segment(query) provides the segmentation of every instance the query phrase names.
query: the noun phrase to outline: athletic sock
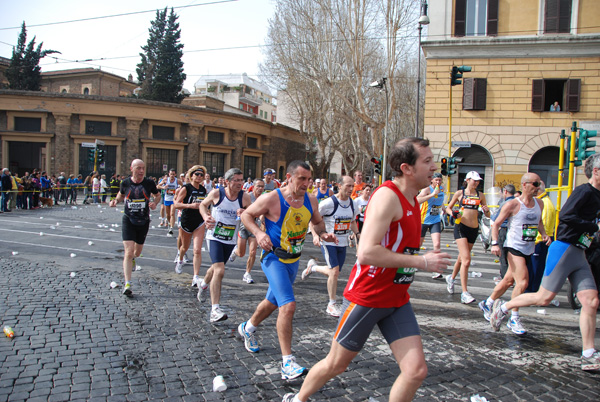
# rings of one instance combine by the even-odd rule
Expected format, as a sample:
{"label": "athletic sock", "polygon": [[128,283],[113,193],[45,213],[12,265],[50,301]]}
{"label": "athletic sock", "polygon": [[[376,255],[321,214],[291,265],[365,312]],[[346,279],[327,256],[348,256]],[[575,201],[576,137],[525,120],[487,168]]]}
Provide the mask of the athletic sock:
{"label": "athletic sock", "polygon": [[490,308],[491,308],[495,300],[490,297],[489,296],[485,303],[489,309]]}
{"label": "athletic sock", "polygon": [[252,324],[250,320],[248,320],[245,325],[244,329],[246,332],[253,333],[256,331],[257,327],[256,327]]}
{"label": "athletic sock", "polygon": [[333,305],[336,304],[336,300],[334,299],[330,299],[329,304],[329,305]]}
{"label": "athletic sock", "polygon": [[583,357],[588,358],[592,356],[596,349],[592,348],[590,349],[583,350],[582,355]]}
{"label": "athletic sock", "polygon": [[202,279],[201,286],[204,290],[205,289],[209,286],[208,285],[204,280],[205,279]]}
{"label": "athletic sock", "polygon": [[503,303],[500,307],[501,311],[505,314],[508,314],[508,311],[506,307],[506,303]]}
{"label": "athletic sock", "polygon": [[212,311],[214,311],[218,308],[219,308],[220,305],[218,304],[213,304],[212,307]]}
{"label": "athletic sock", "polygon": [[285,364],[288,360],[292,358],[294,356],[291,354],[289,355],[282,355],[283,364]]}
{"label": "athletic sock", "polygon": [[511,317],[514,318],[518,318],[519,316],[519,312],[517,311],[512,311]]}

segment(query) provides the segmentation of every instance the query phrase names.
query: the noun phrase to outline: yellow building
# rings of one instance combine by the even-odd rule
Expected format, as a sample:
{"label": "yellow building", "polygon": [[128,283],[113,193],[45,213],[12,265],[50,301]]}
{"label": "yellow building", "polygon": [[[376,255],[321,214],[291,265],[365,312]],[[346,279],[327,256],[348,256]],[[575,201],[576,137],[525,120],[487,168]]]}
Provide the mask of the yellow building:
{"label": "yellow building", "polygon": [[[520,176],[529,170],[538,173],[545,182],[553,186],[557,184],[560,134],[564,128],[568,134],[574,120],[579,127],[600,131],[600,4],[599,0],[428,0],[431,21],[423,48],[427,61],[424,136],[430,140],[438,160],[449,155],[450,101],[452,97],[451,156],[459,156],[465,159],[452,179],[452,190],[457,189],[468,171],[477,170],[484,179],[483,188],[511,183],[520,188]],[[472,72],[464,72],[461,85],[450,86],[450,78],[452,66],[472,66]],[[584,182],[583,168],[578,168],[577,182]],[[556,101],[560,109],[552,107]]]}

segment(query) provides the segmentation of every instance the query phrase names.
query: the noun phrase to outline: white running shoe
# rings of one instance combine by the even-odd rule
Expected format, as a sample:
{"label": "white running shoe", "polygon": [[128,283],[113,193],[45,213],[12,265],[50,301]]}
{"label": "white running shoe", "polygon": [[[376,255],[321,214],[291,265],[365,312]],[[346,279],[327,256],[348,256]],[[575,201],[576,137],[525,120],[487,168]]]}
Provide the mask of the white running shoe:
{"label": "white running shoe", "polygon": [[243,281],[244,281],[249,284],[255,283],[250,273],[246,272],[243,276]]}
{"label": "white running shoe", "polygon": [[332,304],[329,304],[327,307],[326,312],[331,316],[335,317],[339,317],[341,314],[341,310],[340,306],[336,303]]}
{"label": "white running shoe", "polygon": [[237,252],[237,244],[232,251],[229,257],[229,261],[232,262],[234,262],[237,257],[236,250]]}
{"label": "white running shoe", "polygon": [[306,370],[307,369],[297,364],[293,356],[286,361],[287,362],[281,364],[281,371],[282,379],[287,380],[296,378],[305,374]]}
{"label": "white running shoe", "polygon": [[451,275],[447,275],[446,278],[447,286],[447,290],[449,294],[454,294],[454,286],[455,280],[452,279]]}
{"label": "white running shoe", "polygon": [[191,262],[188,258],[187,255],[187,251],[184,255],[184,256],[183,260],[184,264],[189,264]]}
{"label": "white running shoe", "polygon": [[468,292],[462,292],[461,297],[461,303],[465,304],[469,304],[475,302],[475,298]]}
{"label": "white running shoe", "polygon": [[184,265],[182,261],[177,261],[175,265],[175,271],[177,274],[181,274],[182,272],[183,265]]}
{"label": "white running shoe", "polygon": [[169,228],[167,235],[167,237],[173,237],[173,232],[172,228]]}
{"label": "white running shoe", "polygon": [[507,323],[507,327],[515,334],[519,335],[523,335],[527,333],[526,329],[523,327],[519,316],[511,316]]}
{"label": "white running shoe", "polygon": [[217,307],[211,311],[210,320],[211,323],[222,321],[226,320],[228,318],[226,314],[219,308],[221,307]]}
{"label": "white running shoe", "polygon": [[199,279],[199,284],[198,286],[199,288],[197,296],[197,299],[202,303],[206,302],[207,298],[208,299],[209,292],[209,288],[208,284],[204,289],[200,284],[202,280],[203,279]]}
{"label": "white running shoe", "polygon": [[193,287],[197,287],[199,286],[201,282],[201,278],[195,277],[193,277],[192,284],[191,286]]}
{"label": "white running shoe", "polygon": [[317,264],[316,260],[314,259],[310,259],[307,264],[307,268],[302,272],[301,279],[304,280],[309,277],[312,273],[312,267]]}
{"label": "white running shoe", "polygon": [[440,273],[434,272],[432,275],[432,279],[438,279],[443,277],[444,276]]}
{"label": "white running shoe", "polygon": [[253,353],[257,353],[260,349],[253,333],[247,332],[245,328],[247,322],[242,322],[238,327],[238,332],[244,340],[245,347],[249,352]]}
{"label": "white running shoe", "polygon": [[[179,252],[177,252],[177,254],[173,262],[175,263],[179,261]],[[185,262],[185,259],[184,260]]]}

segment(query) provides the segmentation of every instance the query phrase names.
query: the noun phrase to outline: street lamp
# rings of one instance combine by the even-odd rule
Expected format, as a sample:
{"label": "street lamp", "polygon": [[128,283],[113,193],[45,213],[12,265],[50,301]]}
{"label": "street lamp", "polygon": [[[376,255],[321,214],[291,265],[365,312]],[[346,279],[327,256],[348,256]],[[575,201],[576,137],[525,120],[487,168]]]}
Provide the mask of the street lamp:
{"label": "street lamp", "polygon": [[383,77],[381,80],[371,83],[370,86],[385,91],[386,99],[386,113],[384,129],[384,140],[383,149],[382,168],[382,172],[381,176],[380,183],[386,178],[387,164],[387,130],[389,114],[389,102],[387,86],[387,78]]}
{"label": "street lamp", "polygon": [[415,137],[419,138],[419,122],[420,100],[420,84],[421,80],[420,73],[421,47],[421,37],[422,33],[423,25],[427,25],[430,23],[430,19],[427,14],[427,4],[426,0],[421,1],[420,11],[421,15],[418,21],[418,63],[417,86],[417,93],[416,114]]}

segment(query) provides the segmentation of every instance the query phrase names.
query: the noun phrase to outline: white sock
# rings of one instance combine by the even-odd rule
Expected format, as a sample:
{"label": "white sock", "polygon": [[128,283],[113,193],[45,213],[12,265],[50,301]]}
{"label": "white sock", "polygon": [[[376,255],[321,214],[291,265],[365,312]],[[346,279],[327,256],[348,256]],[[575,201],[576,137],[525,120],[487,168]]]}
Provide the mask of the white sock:
{"label": "white sock", "polygon": [[292,358],[294,356],[291,354],[289,355],[282,356],[283,364],[285,364],[288,360]]}
{"label": "white sock", "polygon": [[503,313],[506,314],[508,313],[508,309],[506,307],[506,303],[505,303],[501,305],[500,308]]}
{"label": "white sock", "polygon": [[204,280],[205,279],[202,279],[201,286],[204,290],[205,289],[209,286],[208,285]]}
{"label": "white sock", "polygon": [[329,305],[334,305],[336,304],[336,300],[334,299],[330,299],[329,301]]}
{"label": "white sock", "polygon": [[304,402],[300,400],[298,396],[298,394],[297,394],[293,397],[295,398],[291,401],[293,402]]}
{"label": "white sock", "polygon": [[588,358],[592,356],[596,349],[592,348],[590,349],[583,350],[582,355],[583,357]]}
{"label": "white sock", "polygon": [[219,308],[220,305],[218,304],[213,304],[212,307],[212,311],[214,311],[218,308]]}
{"label": "white sock", "polygon": [[199,278],[199,275],[194,275],[193,278],[196,282]]}
{"label": "white sock", "polygon": [[518,318],[519,316],[519,312],[517,311],[512,311],[512,315],[510,315],[514,318]]}
{"label": "white sock", "polygon": [[246,332],[253,333],[256,331],[257,327],[256,327],[252,324],[250,320],[248,320],[245,325],[244,329]]}
{"label": "white sock", "polygon": [[490,297],[488,297],[487,301],[486,299],[486,304],[488,307],[489,309],[492,306],[495,300]]}

